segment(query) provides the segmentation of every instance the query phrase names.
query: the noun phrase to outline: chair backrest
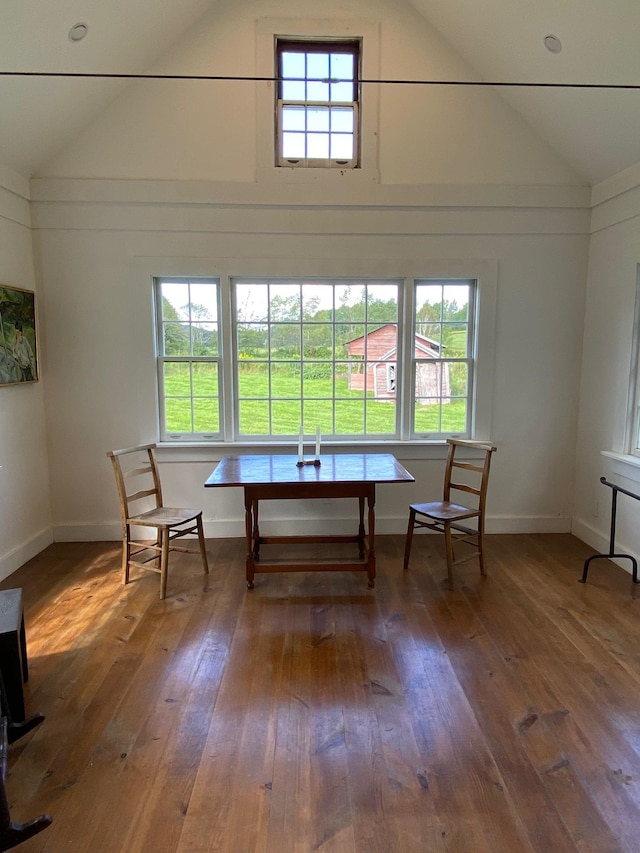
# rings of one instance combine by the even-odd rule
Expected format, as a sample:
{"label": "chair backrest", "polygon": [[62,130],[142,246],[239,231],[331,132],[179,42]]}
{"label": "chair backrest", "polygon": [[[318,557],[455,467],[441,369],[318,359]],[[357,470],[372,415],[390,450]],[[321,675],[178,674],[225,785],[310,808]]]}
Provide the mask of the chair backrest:
{"label": "chair backrest", "polygon": [[113,466],[120,502],[120,508],[123,526],[127,520],[143,511],[163,507],[162,490],[155,455],[155,444],[149,444],[118,450],[110,451],[106,454],[111,460]]}
{"label": "chair backrest", "polygon": [[[449,449],[445,471],[444,488],[444,501],[452,501],[451,494],[454,490],[475,496],[472,500],[474,508],[478,509],[480,516],[484,515],[491,460],[492,455],[496,447],[489,444],[458,439],[447,439]],[[468,453],[466,459],[460,457],[465,448],[472,448],[481,458],[480,462],[470,459]],[[458,471],[468,472],[466,476],[458,477]],[[466,499],[462,503],[467,506],[470,500]]]}

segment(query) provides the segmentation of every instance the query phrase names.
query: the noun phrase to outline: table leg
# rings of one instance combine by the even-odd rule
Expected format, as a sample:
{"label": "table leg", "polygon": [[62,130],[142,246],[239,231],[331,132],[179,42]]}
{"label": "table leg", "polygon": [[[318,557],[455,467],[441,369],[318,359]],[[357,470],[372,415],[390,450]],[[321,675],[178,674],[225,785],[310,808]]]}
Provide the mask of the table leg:
{"label": "table leg", "polygon": [[259,519],[259,501],[255,498],[252,502],[253,528],[253,556],[255,561],[260,560],[260,542]]}
{"label": "table leg", "polygon": [[362,559],[365,555],[365,535],[364,516],[365,496],[358,496],[359,506],[359,524],[358,535],[359,557]]}
{"label": "table leg", "polygon": [[246,556],[246,580],[248,589],[254,589],[254,581],[255,567],[253,553],[253,503],[246,489],[245,490],[245,531],[247,555]]}
{"label": "table leg", "polygon": [[375,484],[368,493],[368,544],[367,565],[368,587],[372,589],[375,585],[376,567],[375,544]]}

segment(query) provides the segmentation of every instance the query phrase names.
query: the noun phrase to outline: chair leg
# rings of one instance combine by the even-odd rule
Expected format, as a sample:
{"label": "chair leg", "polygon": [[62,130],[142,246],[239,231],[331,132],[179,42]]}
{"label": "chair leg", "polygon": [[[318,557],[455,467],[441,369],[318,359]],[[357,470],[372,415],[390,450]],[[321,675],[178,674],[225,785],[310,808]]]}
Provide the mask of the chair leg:
{"label": "chair leg", "polygon": [[478,532],[478,556],[480,568],[481,575],[486,576],[487,574],[484,561],[484,532],[481,528]]}
{"label": "chair leg", "polygon": [[453,570],[454,562],[454,549],[452,532],[450,524],[445,524],[444,529],[446,556],[449,589],[454,590],[455,586]]}
{"label": "chair leg", "polygon": [[204,534],[202,519],[201,517],[198,517],[197,524],[199,543],[202,560],[205,573],[209,575],[209,570],[207,557],[206,550],[206,544]]}
{"label": "chair leg", "polygon": [[169,542],[169,528],[162,528],[159,532],[159,536],[161,544],[160,567],[160,600],[164,599],[166,596],[168,570]]}
{"label": "chair leg", "polygon": [[129,564],[131,547],[130,544],[130,529],[128,525],[123,529],[122,552],[122,570],[123,584],[128,584],[129,580]]}
{"label": "chair leg", "polygon": [[412,544],[413,532],[414,530],[416,513],[414,509],[410,509],[408,525],[405,543],[404,561],[403,566],[404,570],[408,569],[410,555]]}

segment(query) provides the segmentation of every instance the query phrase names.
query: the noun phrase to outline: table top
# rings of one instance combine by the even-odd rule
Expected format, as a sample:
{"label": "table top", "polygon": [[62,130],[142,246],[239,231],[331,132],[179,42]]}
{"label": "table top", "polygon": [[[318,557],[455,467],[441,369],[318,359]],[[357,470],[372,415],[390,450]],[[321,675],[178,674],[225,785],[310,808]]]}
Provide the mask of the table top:
{"label": "table top", "polygon": [[320,466],[308,465],[297,467],[297,455],[281,455],[231,456],[223,457],[205,483],[205,487],[283,484],[341,483],[379,483],[414,482],[415,478],[404,468],[392,454],[357,453],[353,454],[322,454]]}

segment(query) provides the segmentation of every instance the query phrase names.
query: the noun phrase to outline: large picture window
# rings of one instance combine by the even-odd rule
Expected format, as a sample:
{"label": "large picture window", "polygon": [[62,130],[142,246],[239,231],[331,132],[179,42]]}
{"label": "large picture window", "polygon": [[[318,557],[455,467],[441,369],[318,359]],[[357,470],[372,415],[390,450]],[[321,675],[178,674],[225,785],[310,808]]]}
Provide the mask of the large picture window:
{"label": "large picture window", "polygon": [[277,71],[278,82],[276,107],[277,119],[277,165],[293,167],[320,167],[353,168],[359,165],[358,125],[360,41],[339,39],[330,41],[292,40],[277,38],[276,43]]}
{"label": "large picture window", "polygon": [[452,435],[473,437],[478,343],[477,301],[478,283],[475,279],[302,279],[225,277],[218,279],[157,279],[156,300],[160,440],[167,441],[223,441],[227,443],[276,443],[296,439],[301,424],[308,435],[319,427],[325,440],[374,442],[385,441],[437,440]]}
{"label": "large picture window", "polygon": [[397,359],[399,282],[326,282],[238,281],[234,283],[236,309],[238,434],[247,437],[296,434],[302,422],[307,431],[320,427],[323,434],[335,436],[395,436],[397,429],[397,397],[388,387],[387,370]]}

